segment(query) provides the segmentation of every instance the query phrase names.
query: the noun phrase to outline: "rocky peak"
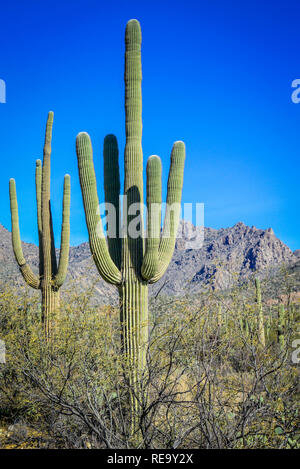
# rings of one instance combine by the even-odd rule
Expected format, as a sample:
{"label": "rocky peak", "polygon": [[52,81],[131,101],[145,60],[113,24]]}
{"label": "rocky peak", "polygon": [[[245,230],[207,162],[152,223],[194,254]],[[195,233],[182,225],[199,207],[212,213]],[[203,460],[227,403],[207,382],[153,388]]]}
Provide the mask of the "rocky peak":
{"label": "rocky peak", "polygon": [[[266,272],[283,264],[295,265],[300,258],[300,249],[293,252],[276,237],[272,229],[262,230],[255,227],[250,227],[240,222],[231,227],[218,229],[195,227],[190,221],[180,221],[174,256],[164,277],[150,288],[155,293],[164,286],[163,290],[164,294],[179,294],[187,289],[195,292],[200,291],[204,284],[211,283],[217,288],[227,288],[239,279],[245,278],[254,272]],[[117,297],[115,288],[108,285],[102,281],[92,260],[88,243],[83,243],[70,249],[70,258],[68,279],[78,281],[80,287],[86,287],[98,279],[96,290],[96,295],[99,301],[107,302]],[[0,224],[0,259],[6,262],[0,262],[0,279],[23,286],[23,281],[15,261],[11,243],[11,233]],[[38,272],[38,248],[33,244],[23,243],[24,254],[35,272]]]}

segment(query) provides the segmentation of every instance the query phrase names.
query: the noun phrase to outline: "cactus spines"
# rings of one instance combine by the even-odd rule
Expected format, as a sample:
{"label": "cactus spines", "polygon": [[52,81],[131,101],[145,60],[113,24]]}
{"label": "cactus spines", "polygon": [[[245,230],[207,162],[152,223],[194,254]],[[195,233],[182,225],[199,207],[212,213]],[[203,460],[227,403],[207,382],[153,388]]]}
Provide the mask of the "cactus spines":
{"label": "cactus spines", "polygon": [[255,278],[256,295],[257,309],[258,307],[257,316],[257,320],[258,338],[260,343],[264,348],[265,346],[265,340],[264,321],[263,310],[262,306],[261,293],[261,289],[260,280],[257,278]]}
{"label": "cactus spines", "polygon": [[93,152],[90,138],[87,133],[81,133],[77,136],[76,143],[76,148],[78,160],[78,167],[86,219],[89,235],[89,240],[91,252],[98,271],[105,281],[114,285],[120,284],[122,279],[121,273],[110,256],[104,235],[99,210],[99,201],[97,191],[96,179],[93,162]]}
{"label": "cactus spines", "polygon": [[[141,55],[141,30],[138,20],[131,20],[127,23],[125,37],[125,118],[126,140],[124,156],[125,177],[124,182],[124,199],[122,229],[122,237],[119,232],[119,200],[120,186],[117,139],[111,134],[104,139],[104,180],[105,202],[115,208],[117,228],[115,237],[108,234],[106,243],[101,223],[98,206],[98,199],[91,144],[88,134],[80,133],[77,137],[76,144],[79,174],[82,192],[91,251],[100,275],[108,282],[117,286],[120,297],[120,317],[122,328],[122,340],[124,352],[134,367],[134,374],[131,378],[131,383],[136,383],[139,375],[145,365],[148,336],[148,297],[147,284],[159,280],[167,268],[174,250],[179,220],[179,208],[181,200],[185,154],[185,145],[180,140],[173,145],[168,182],[167,207],[163,230],[161,235],[161,162],[159,156],[151,155],[147,163],[147,239],[143,240],[143,157],[141,141],[142,135],[142,103],[141,82],[142,78]],[[137,236],[132,234],[131,227],[136,227]]]}
{"label": "cactus spines", "polygon": [[114,233],[108,233],[107,239],[109,252],[113,261],[119,270],[121,267],[121,242],[118,236],[120,229],[120,209],[119,205],[120,187],[119,160],[118,162],[119,155],[117,139],[114,135],[107,135],[104,140],[104,147],[103,151],[104,163],[104,183],[105,203],[109,213],[113,213],[115,224],[111,224],[111,220],[108,220],[109,225],[115,227]]}
{"label": "cactus spines", "polygon": [[27,263],[24,257],[21,242],[19,226],[18,207],[15,180],[11,178],[9,182],[10,204],[11,211],[12,233],[12,243],[15,256],[17,262],[24,279],[28,285],[35,289],[39,289],[40,285],[40,279],[32,272],[31,268]]}
{"label": "cactus spines", "polygon": [[25,281],[30,286],[36,289],[40,289],[42,294],[42,315],[46,336],[49,337],[53,315],[59,309],[59,289],[62,285],[65,279],[68,265],[69,249],[70,227],[69,223],[70,215],[70,175],[65,175],[64,181],[63,204],[63,213],[61,237],[61,248],[58,268],[56,261],[50,199],[50,167],[53,112],[49,112],[46,126],[46,130],[43,159],[43,165],[40,159],[36,161],[35,181],[36,187],[37,218],[39,242],[39,276],[35,275],[26,261],[23,254],[19,226],[18,208],[15,182],[12,178],[9,184],[12,230],[12,243],[15,257]]}
{"label": "cactus spines", "polygon": [[147,166],[147,233],[145,253],[141,269],[141,272],[144,279],[149,280],[153,278],[159,267],[159,253],[158,255],[160,240],[161,214],[161,206],[162,198],[161,193],[162,189],[161,184],[161,174],[162,170],[160,157],[153,155],[148,159]]}
{"label": "cactus spines", "polygon": [[[180,205],[182,189],[185,154],[185,146],[183,142],[177,140],[173,146],[171,156],[171,163],[169,173],[167,188],[167,193],[166,212],[163,227],[162,234],[158,243],[156,244],[157,248],[157,267],[154,274],[150,277],[145,277],[150,283],[154,283],[162,277],[167,269],[172,257],[174,250],[180,212]],[[146,244],[146,254],[144,262],[142,266],[142,272],[145,272],[145,265],[147,261],[147,250],[149,243]]]}

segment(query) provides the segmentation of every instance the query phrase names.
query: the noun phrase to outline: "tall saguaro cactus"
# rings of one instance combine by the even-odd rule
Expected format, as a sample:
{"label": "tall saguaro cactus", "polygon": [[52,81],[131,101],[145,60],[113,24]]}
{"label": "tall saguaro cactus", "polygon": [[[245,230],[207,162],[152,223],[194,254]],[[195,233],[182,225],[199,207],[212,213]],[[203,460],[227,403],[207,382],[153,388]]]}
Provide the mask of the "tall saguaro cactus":
{"label": "tall saguaro cactus", "polygon": [[[120,315],[124,351],[133,367],[134,371],[130,381],[135,387],[139,374],[143,369],[145,364],[148,335],[148,283],[153,283],[159,280],[165,272],[172,257],[179,221],[179,207],[181,200],[185,155],[185,144],[180,141],[174,143],[171,155],[171,162],[168,181],[167,208],[163,229],[161,234],[161,159],[155,155],[149,157],[147,164],[147,238],[143,239],[143,157],[141,141],[142,137],[142,106],[141,83],[142,78],[141,57],[141,30],[138,20],[131,20],[127,23],[125,37],[125,108],[126,140],[124,160],[125,169],[123,219],[123,229],[122,236],[118,232],[120,183],[117,139],[112,135],[106,136],[104,142],[104,178],[105,202],[110,204],[115,208],[116,220],[116,238],[109,233],[105,241],[98,206],[97,184],[94,170],[91,140],[87,133],[80,133],[77,137],[76,146],[80,179],[91,251],[98,270],[103,279],[118,287],[120,298]],[[134,223],[139,232],[139,236],[133,235],[130,228]],[[167,209],[175,206],[174,210]]]}
{"label": "tall saguaro cactus", "polygon": [[70,227],[69,221],[70,215],[70,175],[65,175],[64,181],[63,204],[63,215],[61,237],[61,247],[58,267],[56,259],[53,230],[50,197],[50,170],[51,148],[53,117],[53,112],[49,112],[47,121],[43,157],[43,165],[40,159],[36,161],[36,171],[35,175],[36,189],[37,215],[39,242],[39,276],[35,275],[24,258],[20,235],[17,198],[15,180],[10,178],[9,186],[12,228],[12,243],[15,257],[25,281],[30,286],[35,289],[40,289],[42,296],[42,317],[44,325],[46,337],[50,336],[51,321],[54,314],[59,309],[59,289],[64,282],[66,276],[68,265],[69,249]]}

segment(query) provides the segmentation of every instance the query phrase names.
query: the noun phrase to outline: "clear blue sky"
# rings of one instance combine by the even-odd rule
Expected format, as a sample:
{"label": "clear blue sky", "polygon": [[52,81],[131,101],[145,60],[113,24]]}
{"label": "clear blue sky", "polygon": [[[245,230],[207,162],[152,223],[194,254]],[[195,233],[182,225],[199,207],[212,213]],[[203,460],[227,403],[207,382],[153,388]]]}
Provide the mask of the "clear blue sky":
{"label": "clear blue sky", "polygon": [[119,141],[121,162],[123,162],[124,136],[124,31],[127,20],[138,18],[142,26],[143,100],[143,147],[145,160],[151,153],[160,155],[163,162],[165,188],[172,142],[180,139],[186,142],[187,154],[183,202],[205,202],[205,225],[215,228],[231,226],[240,221],[263,229],[273,227],[275,234],[293,249],[300,248],[300,227],[299,206],[300,106],[291,101],[292,81],[300,77],[299,42],[300,2],[290,0],[236,0],[161,0],[117,1],[67,0],[47,2],[29,0],[1,2],[0,57],[0,77],[7,83],[7,104],[0,104],[0,222],[10,230],[8,183],[10,177],[16,178],[19,203],[21,235],[25,241],[37,242],[34,173],[36,158],[41,158],[46,117],[49,110],[54,110],[52,169],[52,201],[57,245],[60,237],[63,175],[68,172],[72,178],[71,243],[76,244],[87,239],[75,151],[75,139],[78,131],[88,131],[92,137],[99,190],[102,197],[102,142],[106,133],[115,133]]}

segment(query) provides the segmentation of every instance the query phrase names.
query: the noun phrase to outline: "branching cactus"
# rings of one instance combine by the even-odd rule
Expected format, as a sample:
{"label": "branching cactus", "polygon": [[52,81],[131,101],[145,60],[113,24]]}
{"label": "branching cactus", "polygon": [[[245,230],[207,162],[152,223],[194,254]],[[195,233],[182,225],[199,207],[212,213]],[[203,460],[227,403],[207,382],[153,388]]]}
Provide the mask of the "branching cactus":
{"label": "branching cactus", "polygon": [[43,158],[43,165],[40,159],[36,161],[36,171],[35,175],[36,189],[37,215],[39,242],[39,276],[35,275],[24,257],[22,247],[20,235],[17,198],[15,180],[11,179],[9,185],[12,231],[12,243],[15,257],[25,281],[33,288],[41,290],[42,298],[42,316],[46,337],[49,338],[51,333],[51,324],[53,319],[59,308],[59,289],[64,282],[67,273],[69,252],[70,226],[69,222],[70,214],[70,176],[65,174],[64,183],[63,206],[63,215],[61,237],[61,247],[58,267],[56,259],[50,200],[50,170],[51,148],[53,117],[53,112],[49,112],[46,127],[46,131]]}
{"label": "branching cactus", "polygon": [[257,278],[255,278],[256,295],[257,309],[258,309],[257,314],[257,323],[258,337],[259,341],[264,348],[265,346],[265,339],[264,322],[264,318],[262,305],[261,294],[261,289],[260,280]]}
{"label": "branching cactus", "polygon": [[[161,159],[155,155],[149,157],[147,164],[147,235],[145,240],[143,234],[143,157],[141,141],[142,137],[142,105],[141,82],[142,78],[141,57],[141,34],[140,25],[137,20],[130,20],[126,26],[125,41],[125,105],[126,139],[124,162],[125,170],[123,216],[121,234],[119,224],[120,211],[119,207],[120,183],[117,139],[112,134],[104,138],[104,181],[105,203],[113,206],[116,216],[115,230],[108,231],[106,243],[99,213],[99,204],[90,137],[87,133],[80,133],[77,137],[76,145],[79,173],[92,256],[100,274],[105,281],[118,287],[120,298],[120,317],[122,328],[122,342],[125,354],[133,366],[134,371],[130,381],[136,387],[139,377],[145,366],[148,337],[148,283],[153,283],[159,280],[165,272],[173,255],[179,220],[179,209],[181,200],[185,155],[185,144],[180,141],[174,143],[171,155],[171,162],[168,181],[167,206],[165,219],[161,233]],[[139,229],[139,235],[132,234],[132,227]]]}

